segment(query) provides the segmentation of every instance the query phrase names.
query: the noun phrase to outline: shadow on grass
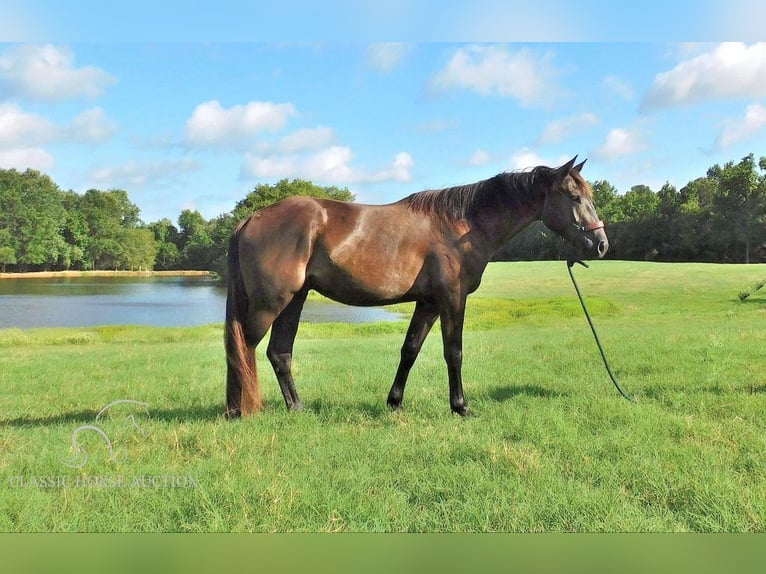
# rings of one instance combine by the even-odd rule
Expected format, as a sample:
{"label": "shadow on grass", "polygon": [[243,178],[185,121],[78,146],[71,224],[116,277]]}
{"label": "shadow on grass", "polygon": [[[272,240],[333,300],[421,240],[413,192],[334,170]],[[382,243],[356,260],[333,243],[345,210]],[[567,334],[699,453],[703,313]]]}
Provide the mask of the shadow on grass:
{"label": "shadow on grass", "polygon": [[[40,416],[29,415],[8,419],[0,419],[0,426],[23,427],[66,425],[79,423],[84,424],[92,424],[99,410],[81,410],[62,413],[56,415]],[[208,421],[224,417],[224,405],[211,405],[159,409],[149,406],[149,416],[153,421],[174,422]]]}
{"label": "shadow on grass", "polygon": [[493,389],[489,393],[489,397],[493,400],[499,402],[503,402],[511,400],[519,396],[527,396],[543,398],[552,398],[568,396],[568,392],[555,391],[535,384],[527,384],[523,385],[509,385],[499,386]]}

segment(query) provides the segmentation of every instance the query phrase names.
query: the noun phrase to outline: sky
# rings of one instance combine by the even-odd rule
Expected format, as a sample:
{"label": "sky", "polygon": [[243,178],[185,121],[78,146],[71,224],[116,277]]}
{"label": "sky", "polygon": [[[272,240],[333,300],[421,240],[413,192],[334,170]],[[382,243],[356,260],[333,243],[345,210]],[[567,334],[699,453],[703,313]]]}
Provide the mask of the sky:
{"label": "sky", "polygon": [[[612,19],[593,24],[594,2],[584,2],[578,14],[568,5],[544,1],[511,14],[507,4],[475,0],[473,10],[429,12],[419,3],[353,3],[331,2],[343,17],[332,17],[306,1],[299,19],[284,20],[292,1],[245,16],[235,11],[186,10],[188,26],[172,20],[185,3],[133,4],[130,12],[114,13],[108,2],[72,2],[88,13],[89,25],[58,4],[32,0],[8,9],[0,33],[0,168],[36,169],[48,174],[62,188],[84,193],[87,189],[125,189],[147,223],[165,217],[175,221],[183,209],[198,209],[207,219],[228,211],[256,185],[293,177],[351,189],[361,203],[387,203],[416,191],[479,181],[503,171],[562,164],[576,154],[587,161],[583,173],[590,181],[609,180],[621,193],[640,183],[658,190],[666,181],[680,188],[713,165],[766,154],[766,47],[751,23],[759,6],[742,2],[750,12],[715,16],[722,3],[696,2],[695,25],[675,37],[664,29],[684,15],[668,13],[655,27],[641,19],[650,11],[630,12],[632,21]],[[513,32],[501,30],[500,21],[512,23]]]}

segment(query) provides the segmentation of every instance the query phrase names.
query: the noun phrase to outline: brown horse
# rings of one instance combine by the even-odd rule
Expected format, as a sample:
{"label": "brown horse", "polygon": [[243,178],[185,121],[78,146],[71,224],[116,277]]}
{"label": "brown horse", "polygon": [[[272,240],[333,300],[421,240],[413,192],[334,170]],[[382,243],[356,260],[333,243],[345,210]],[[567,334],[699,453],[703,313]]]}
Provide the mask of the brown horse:
{"label": "brown horse", "polygon": [[542,219],[546,226],[574,244],[583,256],[603,257],[608,248],[607,236],[593,206],[591,188],[579,173],[585,161],[575,166],[576,157],[559,168],[539,166],[527,172],[505,173],[470,185],[417,193],[389,205],[375,206],[306,197],[291,197],[257,212],[239,224],[231,237],[228,255],[228,291],[225,332],[227,363],[227,416],[236,417],[257,412],[261,405],[254,350],[271,326],[267,355],[274,369],[288,410],[302,408],[291,373],[292,350],[302,308],[310,288],[344,304],[367,306],[413,301],[417,302],[401,352],[401,358],[387,402],[392,409],[400,408],[408,375],[433,324],[440,318],[452,411],[464,416],[469,413],[462,389],[462,333],[467,296],[478,288],[484,269],[496,251],[531,222]]}

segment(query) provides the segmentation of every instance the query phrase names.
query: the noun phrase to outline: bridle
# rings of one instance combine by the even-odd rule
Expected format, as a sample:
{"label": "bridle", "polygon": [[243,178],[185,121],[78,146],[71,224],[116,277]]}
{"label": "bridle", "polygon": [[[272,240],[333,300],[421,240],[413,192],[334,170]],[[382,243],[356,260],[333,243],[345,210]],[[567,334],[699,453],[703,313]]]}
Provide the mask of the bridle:
{"label": "bridle", "polygon": [[583,233],[600,229],[604,229],[605,225],[603,221],[599,220],[598,221],[590,223],[586,225],[583,225],[576,221],[572,223],[573,226]]}
{"label": "bridle", "polygon": [[[605,225],[602,220],[598,220],[594,222],[586,224],[581,224],[579,220],[578,214],[576,209],[573,209],[574,220],[572,224],[577,230],[583,233],[594,231],[600,229],[604,229]],[[579,205],[579,200],[577,202]]]}

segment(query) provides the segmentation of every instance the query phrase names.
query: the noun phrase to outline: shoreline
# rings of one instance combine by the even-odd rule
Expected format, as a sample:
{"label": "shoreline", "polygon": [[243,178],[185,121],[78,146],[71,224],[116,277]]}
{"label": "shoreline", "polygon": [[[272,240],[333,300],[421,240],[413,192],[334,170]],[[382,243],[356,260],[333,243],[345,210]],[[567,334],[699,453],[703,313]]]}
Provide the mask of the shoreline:
{"label": "shoreline", "polygon": [[195,277],[212,276],[211,271],[190,270],[150,271],[126,271],[104,270],[91,270],[89,271],[49,271],[6,273],[0,273],[0,280],[5,279],[32,279],[39,278],[43,279],[54,278],[102,277],[142,277],[165,276],[186,276]]}

